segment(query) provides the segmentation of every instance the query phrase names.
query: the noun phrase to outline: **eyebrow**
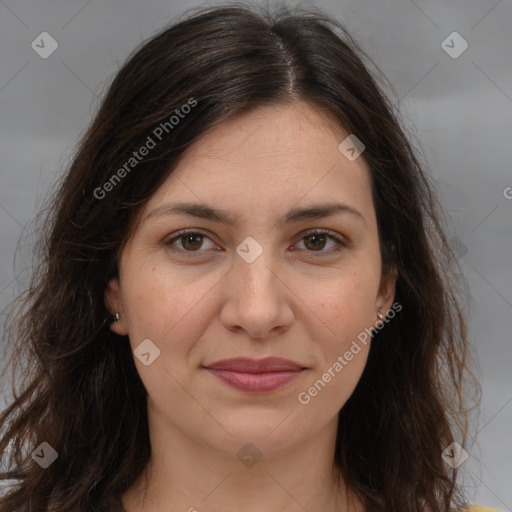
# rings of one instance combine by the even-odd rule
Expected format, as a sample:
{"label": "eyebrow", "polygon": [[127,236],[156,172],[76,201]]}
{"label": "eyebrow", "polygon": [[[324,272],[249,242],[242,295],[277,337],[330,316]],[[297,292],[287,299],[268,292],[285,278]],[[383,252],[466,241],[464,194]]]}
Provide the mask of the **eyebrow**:
{"label": "eyebrow", "polygon": [[[174,202],[162,205],[149,213],[144,220],[164,215],[177,215],[190,216],[222,223],[230,226],[235,224],[239,221],[238,217],[227,211],[211,207],[205,204],[197,203]],[[295,223],[306,220],[325,218],[339,213],[349,214],[355,218],[359,219],[366,226],[365,220],[363,216],[358,210],[347,204],[338,202],[333,203],[319,204],[307,207],[299,207],[293,208],[287,212],[278,220],[277,225]]]}

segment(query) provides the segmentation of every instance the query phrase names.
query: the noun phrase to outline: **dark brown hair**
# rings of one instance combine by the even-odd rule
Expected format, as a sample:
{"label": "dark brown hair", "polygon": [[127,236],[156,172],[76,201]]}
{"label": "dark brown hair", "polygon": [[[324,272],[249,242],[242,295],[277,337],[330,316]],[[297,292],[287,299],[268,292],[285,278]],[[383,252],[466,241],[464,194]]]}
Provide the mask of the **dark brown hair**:
{"label": "dark brown hair", "polygon": [[[451,254],[443,229],[442,214],[431,185],[369,59],[341,25],[316,10],[283,9],[267,12],[239,5],[204,9],[178,22],[143,44],[118,72],[48,206],[40,236],[41,262],[11,315],[8,332],[14,347],[9,365],[20,380],[13,383],[14,398],[1,415],[0,449],[6,470],[0,476],[12,484],[0,501],[0,512],[12,512],[31,502],[31,511],[110,511],[120,506],[120,496],[142,472],[150,456],[145,389],[137,373],[128,340],[109,331],[111,316],[104,305],[104,292],[109,279],[116,274],[118,257],[142,207],[174,169],[184,151],[215,125],[251,107],[306,101],[334,115],[348,132],[356,135],[367,146],[363,155],[370,167],[384,271],[394,267],[398,272],[395,300],[403,306],[399,315],[375,335],[365,370],[354,392],[340,412],[335,461],[369,511],[445,511],[464,502],[455,472],[442,460],[442,451],[453,441],[465,444],[468,421],[464,398],[468,344],[463,308],[449,273]],[[167,126],[160,142],[120,180],[113,178],[158,126]],[[31,459],[31,453],[41,442],[48,442],[59,454],[50,469],[44,470]],[[197,103],[175,123],[170,120],[183,105]]]}

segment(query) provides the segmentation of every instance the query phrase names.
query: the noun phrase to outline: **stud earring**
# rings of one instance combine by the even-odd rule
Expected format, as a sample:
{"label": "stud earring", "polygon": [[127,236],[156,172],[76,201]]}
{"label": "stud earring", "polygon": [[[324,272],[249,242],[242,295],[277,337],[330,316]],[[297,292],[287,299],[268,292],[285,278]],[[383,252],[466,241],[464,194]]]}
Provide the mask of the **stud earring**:
{"label": "stud earring", "polygon": [[377,314],[377,315],[381,321],[382,320],[383,320],[387,317],[384,315],[379,311]]}
{"label": "stud earring", "polygon": [[119,313],[115,313],[115,315],[113,317],[113,321],[116,322],[119,320],[120,316],[120,314]]}

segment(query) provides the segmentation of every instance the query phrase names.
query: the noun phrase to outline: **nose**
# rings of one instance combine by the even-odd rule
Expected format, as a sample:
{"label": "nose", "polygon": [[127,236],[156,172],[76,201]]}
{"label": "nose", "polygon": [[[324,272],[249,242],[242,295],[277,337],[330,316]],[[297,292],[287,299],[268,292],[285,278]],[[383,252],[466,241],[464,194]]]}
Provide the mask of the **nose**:
{"label": "nose", "polygon": [[292,323],[294,318],[293,309],[293,295],[291,283],[286,283],[285,276],[276,261],[271,261],[270,250],[265,250],[252,264],[245,261],[237,255],[233,264],[233,268],[224,281],[224,294],[225,300],[221,310],[220,319],[225,328],[233,332],[243,333],[254,339],[267,339],[280,335],[286,331]]}

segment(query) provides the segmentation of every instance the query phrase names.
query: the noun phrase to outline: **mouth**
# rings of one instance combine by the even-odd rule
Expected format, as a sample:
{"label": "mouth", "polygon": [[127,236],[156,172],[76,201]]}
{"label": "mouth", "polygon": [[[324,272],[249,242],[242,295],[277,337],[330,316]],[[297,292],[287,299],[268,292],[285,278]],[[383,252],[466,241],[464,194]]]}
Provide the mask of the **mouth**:
{"label": "mouth", "polygon": [[301,375],[306,369],[299,364],[289,360],[274,357],[271,357],[260,360],[256,360],[247,358],[241,358],[229,359],[216,362],[203,367],[213,375],[221,380],[226,384],[240,391],[251,393],[264,393],[273,391],[281,388]]}

